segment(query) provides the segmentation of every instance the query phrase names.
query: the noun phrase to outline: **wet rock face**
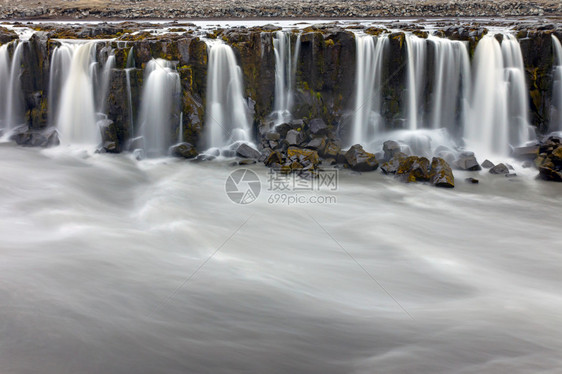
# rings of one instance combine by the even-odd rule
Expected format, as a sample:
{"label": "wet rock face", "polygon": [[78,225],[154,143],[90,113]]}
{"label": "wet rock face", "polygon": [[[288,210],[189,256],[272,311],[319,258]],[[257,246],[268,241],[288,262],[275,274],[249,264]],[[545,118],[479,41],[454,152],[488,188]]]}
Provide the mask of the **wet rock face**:
{"label": "wet rock face", "polygon": [[539,150],[540,154],[535,160],[535,164],[539,170],[539,175],[543,180],[562,182],[562,143],[560,138],[554,136],[549,138],[541,144]]}
{"label": "wet rock face", "polygon": [[26,126],[22,126],[14,130],[11,136],[11,140],[15,141],[19,145],[33,147],[42,147],[46,148],[51,147],[58,146],[60,143],[57,130],[53,128],[51,128],[40,130],[35,130],[30,128]]}
{"label": "wet rock face", "polygon": [[10,42],[14,40],[18,39],[18,37],[17,33],[12,30],[2,27],[0,27],[0,45],[2,45]]}

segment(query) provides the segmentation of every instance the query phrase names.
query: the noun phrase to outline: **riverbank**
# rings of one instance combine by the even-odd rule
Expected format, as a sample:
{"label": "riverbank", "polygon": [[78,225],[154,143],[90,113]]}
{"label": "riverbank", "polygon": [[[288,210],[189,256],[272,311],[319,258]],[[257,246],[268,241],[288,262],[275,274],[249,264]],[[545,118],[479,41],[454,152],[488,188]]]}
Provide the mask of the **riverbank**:
{"label": "riverbank", "polygon": [[198,19],[214,18],[216,19],[233,18],[339,18],[400,17],[487,17],[540,16],[562,16],[562,2],[553,0],[525,1],[502,0],[498,1],[481,0],[477,1],[457,0],[450,1],[440,0],[422,1],[400,0],[368,1],[304,1],[300,0],[218,1],[209,0],[203,1],[186,1],[174,0],[163,2],[140,0],[127,0],[115,1],[99,0],[95,1],[73,0],[40,1],[36,0],[5,1],[0,7],[0,19],[8,20],[49,19]]}

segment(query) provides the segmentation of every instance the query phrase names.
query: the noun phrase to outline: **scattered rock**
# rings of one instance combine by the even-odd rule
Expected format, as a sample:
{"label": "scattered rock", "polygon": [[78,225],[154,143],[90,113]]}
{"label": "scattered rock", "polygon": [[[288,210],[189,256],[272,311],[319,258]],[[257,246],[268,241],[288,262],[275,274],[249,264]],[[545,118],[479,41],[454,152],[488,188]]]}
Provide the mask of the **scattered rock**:
{"label": "scattered rock", "polygon": [[194,158],[198,156],[198,153],[193,145],[189,143],[185,142],[183,142],[170,147],[170,154],[173,156],[178,157],[182,157],[188,159]]}
{"label": "scattered rock", "polygon": [[275,127],[275,132],[277,132],[280,136],[280,138],[285,138],[290,130],[292,129],[291,125],[287,123],[282,123],[284,124],[280,124]]}
{"label": "scattered rock", "polygon": [[454,188],[454,178],[452,170],[448,163],[444,159],[440,158],[434,157],[431,162],[430,179],[430,183],[438,187],[450,188]]}
{"label": "scattered rock", "polygon": [[474,178],[473,178],[469,177],[471,178],[466,178],[465,181],[472,184],[479,184],[479,180]]}
{"label": "scattered rock", "polygon": [[327,135],[328,133],[328,127],[322,118],[315,118],[310,121],[309,124],[310,133],[314,135]]}
{"label": "scattered rock", "polygon": [[401,176],[405,182],[418,182],[429,181],[430,177],[430,164],[428,159],[424,157],[411,156],[400,160],[400,163],[395,175]]}
{"label": "scattered rock", "polygon": [[241,143],[237,148],[236,150],[236,154],[240,157],[247,158],[251,158],[258,159],[261,157],[261,153],[257,150],[245,143]]}
{"label": "scattered rock", "polygon": [[265,139],[269,141],[279,141],[281,137],[281,135],[277,132],[267,132],[265,135]]}
{"label": "scattered rock", "polygon": [[374,155],[365,151],[361,145],[357,144],[351,147],[345,154],[345,158],[351,169],[355,171],[372,171],[377,169],[379,164]]}
{"label": "scattered rock", "polygon": [[386,174],[395,174],[398,170],[400,166],[400,165],[408,156],[401,152],[399,152],[394,154],[394,155],[390,160],[386,162],[381,165],[381,170]]}
{"label": "scattered rock", "polygon": [[487,158],[481,165],[482,167],[487,169],[492,168],[496,165],[489,160]]}
{"label": "scattered rock", "polygon": [[306,144],[306,148],[317,150],[320,154],[323,151],[326,146],[326,142],[324,138],[320,137],[318,138],[314,138],[309,142]]}
{"label": "scattered rock", "polygon": [[458,169],[472,171],[476,171],[481,170],[481,166],[480,165],[477,161],[473,153],[471,152],[466,152],[468,153],[464,153],[456,160],[455,165]]}
{"label": "scattered rock", "polygon": [[341,151],[341,147],[336,143],[332,141],[328,141],[326,145],[323,150],[319,150],[320,155],[325,158],[334,158],[339,162],[342,160],[338,160],[338,155],[340,155]]}
{"label": "scattered rock", "polygon": [[390,141],[385,141],[383,144],[384,160],[387,161],[391,160],[396,154],[401,152],[401,148],[399,143],[395,141],[389,140]]}
{"label": "scattered rock", "polygon": [[272,151],[264,162],[265,165],[270,167],[274,165],[275,164],[283,164],[284,157],[281,153],[277,151]]}
{"label": "scattered rock", "polygon": [[301,168],[311,165],[316,166],[319,164],[320,160],[317,152],[313,150],[294,147],[289,147],[287,151],[287,155],[293,162],[297,162],[301,164]]}
{"label": "scattered rock", "polygon": [[285,138],[287,145],[292,146],[300,145],[304,140],[304,135],[305,134],[300,131],[294,130],[289,130]]}
{"label": "scattered rock", "polygon": [[509,169],[508,168],[505,164],[501,163],[497,165],[496,165],[489,170],[490,173],[493,174],[505,174],[509,173]]}

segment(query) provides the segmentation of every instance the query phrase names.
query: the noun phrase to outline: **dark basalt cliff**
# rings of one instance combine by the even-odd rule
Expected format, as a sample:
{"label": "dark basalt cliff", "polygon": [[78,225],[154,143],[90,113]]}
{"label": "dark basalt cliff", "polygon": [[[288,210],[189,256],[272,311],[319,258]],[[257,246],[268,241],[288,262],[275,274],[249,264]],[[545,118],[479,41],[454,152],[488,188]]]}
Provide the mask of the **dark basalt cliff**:
{"label": "dark basalt cliff", "polygon": [[[207,64],[207,45],[189,24],[173,23],[169,33],[158,34],[142,31],[150,25],[138,23],[71,25],[35,24],[36,33],[25,43],[22,83],[25,99],[26,120],[32,130],[47,127],[49,70],[52,52],[60,42],[56,39],[99,39],[97,47],[98,55],[107,45],[114,49],[116,65],[112,75],[108,98],[107,115],[116,125],[120,149],[135,133],[127,107],[126,62],[134,58],[135,66],[128,70],[133,106],[133,116],[137,115],[140,104],[144,65],[152,58],[161,58],[177,62],[177,69],[181,79],[184,140],[196,145],[203,128],[205,107]],[[296,76],[295,118],[323,118],[330,128],[336,129],[347,110],[351,109],[355,84],[355,37],[352,29],[364,26],[341,27],[336,24],[324,24],[303,29],[301,36],[301,49]],[[206,33],[206,38],[220,38],[232,47],[243,73],[245,92],[253,107],[255,132],[272,110],[275,84],[275,64],[272,38],[277,27],[266,26],[257,28],[242,28],[217,29]],[[549,118],[553,59],[551,33],[562,39],[562,32],[553,26],[545,26],[539,29],[522,26],[515,31],[521,45],[525,64],[531,109],[532,123],[541,132],[546,132]],[[401,25],[404,31],[390,33],[383,71],[382,114],[389,120],[388,127],[401,127],[403,93],[406,82],[406,53],[405,32],[412,32],[421,37],[427,37],[428,33],[412,25]],[[468,41],[471,56],[478,41],[487,31],[486,27],[473,24],[452,26],[437,25],[436,35],[452,39]],[[0,41],[3,45],[18,37],[13,31],[0,27]],[[386,30],[367,28],[366,32],[376,34]],[[428,54],[428,65],[433,64],[431,49]],[[343,122],[339,131],[346,132]],[[290,38],[298,38],[296,30]],[[431,90],[429,82],[424,90]]]}

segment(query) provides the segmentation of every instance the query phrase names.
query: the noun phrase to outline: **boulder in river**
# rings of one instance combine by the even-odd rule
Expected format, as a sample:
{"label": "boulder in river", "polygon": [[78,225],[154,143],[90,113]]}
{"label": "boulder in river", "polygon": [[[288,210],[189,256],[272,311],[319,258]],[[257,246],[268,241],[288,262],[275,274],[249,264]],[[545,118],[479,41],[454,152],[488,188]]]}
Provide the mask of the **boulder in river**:
{"label": "boulder in river", "polygon": [[381,167],[382,172],[386,174],[395,174],[400,166],[401,162],[403,162],[408,156],[401,152],[399,152],[394,154],[392,158],[388,161],[382,164]]}
{"label": "boulder in river", "polygon": [[31,129],[27,126],[22,126],[15,129],[11,135],[10,139],[14,141],[19,145],[33,147],[49,147],[58,146],[60,142],[57,129],[52,127],[42,130],[35,130]]}
{"label": "boulder in river", "polygon": [[170,147],[170,154],[173,156],[178,157],[182,157],[187,159],[194,158],[198,156],[198,153],[195,148],[192,144],[185,142],[183,142]]}
{"label": "boulder in river", "polygon": [[455,165],[459,170],[476,171],[481,170],[481,167],[476,158],[472,152],[467,152],[462,154],[461,154],[459,158],[455,161]]}
{"label": "boulder in river", "polygon": [[379,165],[374,155],[365,151],[361,145],[357,144],[351,147],[345,154],[345,158],[351,169],[355,171],[372,171],[377,169]]}
{"label": "boulder in river", "polygon": [[449,165],[444,159],[440,158],[434,157],[431,162],[430,179],[430,183],[437,187],[454,188],[454,178],[451,167]]}
{"label": "boulder in river", "polygon": [[496,165],[489,170],[490,173],[493,174],[504,174],[504,175],[509,173],[509,169],[505,164],[501,163],[497,165]]}
{"label": "boulder in river", "polygon": [[489,169],[494,167],[496,165],[489,160],[487,159],[480,165],[484,168]]}
{"label": "boulder in river", "polygon": [[428,159],[424,157],[412,156],[408,157],[400,160],[399,166],[397,172],[396,170],[396,175],[401,176],[405,182],[420,182],[429,181],[430,177],[430,164]]}
{"label": "boulder in river", "polygon": [[249,145],[245,143],[241,143],[237,148],[236,151],[236,155],[240,157],[247,158],[259,159],[261,157],[261,153],[260,152]]}
{"label": "boulder in river", "polygon": [[384,160],[387,161],[391,160],[396,154],[401,152],[401,148],[399,143],[395,141],[389,140],[390,141],[385,141],[383,144]]}

